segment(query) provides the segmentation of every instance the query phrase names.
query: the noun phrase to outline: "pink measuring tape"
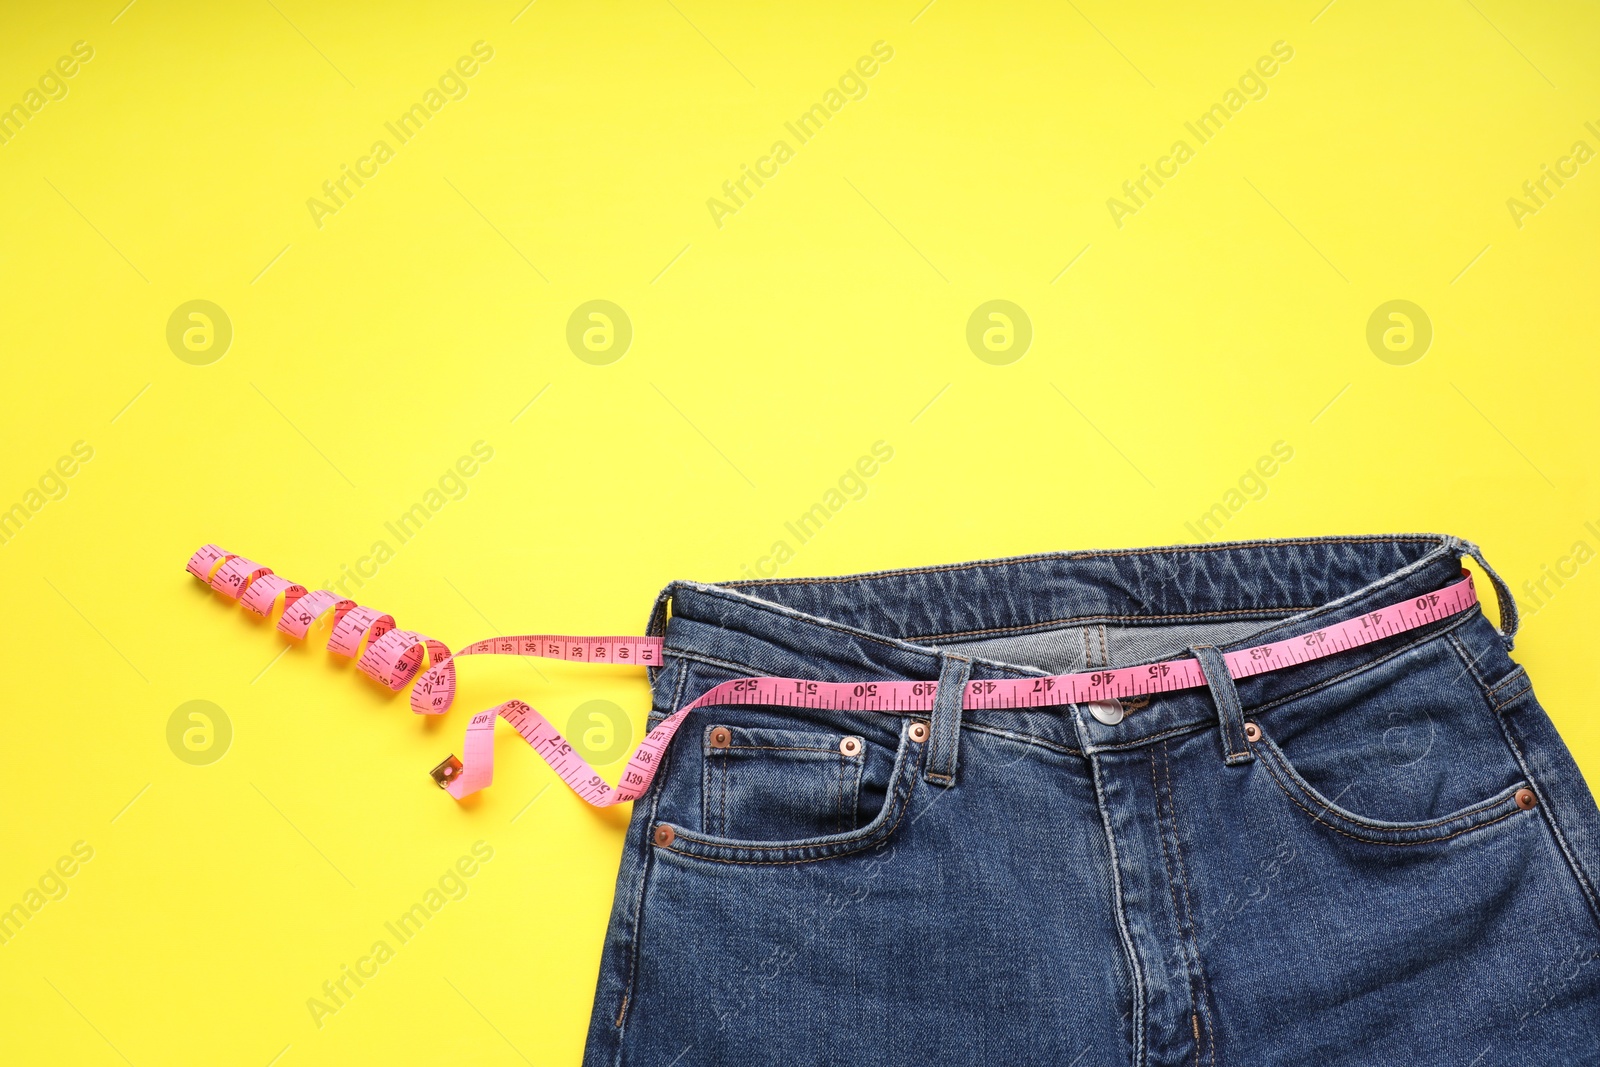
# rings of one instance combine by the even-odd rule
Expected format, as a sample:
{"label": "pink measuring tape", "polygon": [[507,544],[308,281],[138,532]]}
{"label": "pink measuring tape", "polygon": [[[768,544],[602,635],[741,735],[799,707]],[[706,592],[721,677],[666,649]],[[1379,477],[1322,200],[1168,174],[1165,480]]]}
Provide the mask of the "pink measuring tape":
{"label": "pink measuring tape", "polygon": [[[453,653],[440,641],[397,627],[393,617],[323,590],[310,591],[243,557],[206,544],[188,560],[188,572],[259,616],[269,617],[281,595],[284,605],[277,629],[298,639],[330,611],[334,619],[328,650],[357,660],[359,670],[397,692],[415,677],[409,702],[418,714],[440,714],[447,711],[455,695],[455,659],[471,654],[521,655],[581,662],[659,666],[664,661],[661,637],[506,636],[480,641]],[[493,781],[493,724],[503,717],[579,796],[598,808],[633,800],[647,791],[665,750],[689,712],[709,705],[772,705],[846,711],[912,714],[933,710],[937,685],[930,681],[837,682],[756,676],[720,683],[667,717],[648,733],[627,763],[618,786],[608,784],[537,710],[516,699],[475,714],[468,723],[461,760],[451,756],[430,773],[457,800],[483,789]],[[1230,676],[1240,679],[1329,656],[1450,617],[1478,603],[1470,574],[1447,587],[1304,634],[1224,654]],[[1137,666],[1049,676],[966,682],[962,699],[965,709],[1020,709],[1092,702],[1203,687],[1207,684],[1197,659],[1184,658]]]}

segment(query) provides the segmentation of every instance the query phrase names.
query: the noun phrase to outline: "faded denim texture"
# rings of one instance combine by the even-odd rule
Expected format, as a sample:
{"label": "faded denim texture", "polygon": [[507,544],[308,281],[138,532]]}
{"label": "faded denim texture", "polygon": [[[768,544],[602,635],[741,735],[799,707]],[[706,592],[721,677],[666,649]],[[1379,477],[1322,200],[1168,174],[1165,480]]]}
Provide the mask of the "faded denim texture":
{"label": "faded denim texture", "polygon": [[1212,686],[1126,702],[1103,722],[1084,707],[967,712],[943,698],[932,715],[847,714],[772,707],[709,707],[695,712],[670,747],[650,792],[633,805],[584,1060],[589,1067],[687,1067],[692,1064],[1117,1065],[1597,1064],[1600,1054],[1600,812],[1510,649],[1516,613],[1498,579],[1506,635],[1477,609],[1365,647],[1235,683],[1212,667],[1218,653],[1300,633],[1448,585],[1473,547],[1451,536],[1404,534],[1059,554],[839,578],[669,586],[658,603],[651,632],[665,635],[665,664],[654,671],[652,724],[718,682],[746,675],[940,681],[941,698],[971,679],[1023,677],[1196,654]]}

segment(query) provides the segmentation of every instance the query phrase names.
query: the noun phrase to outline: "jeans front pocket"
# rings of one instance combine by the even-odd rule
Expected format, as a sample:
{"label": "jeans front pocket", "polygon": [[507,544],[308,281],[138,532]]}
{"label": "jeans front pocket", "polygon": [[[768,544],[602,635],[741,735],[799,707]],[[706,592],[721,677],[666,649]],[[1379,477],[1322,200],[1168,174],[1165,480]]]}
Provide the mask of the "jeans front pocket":
{"label": "jeans front pocket", "polygon": [[1537,801],[1525,782],[1519,782],[1490,798],[1435,818],[1402,822],[1373,819],[1343,808],[1311,786],[1272,740],[1263,733],[1253,743],[1253,750],[1260,757],[1267,772],[1292,803],[1315,822],[1340,835],[1370,844],[1387,845],[1413,845],[1443,842],[1491,825],[1531,809]]}
{"label": "jeans front pocket", "polygon": [[[914,731],[910,720],[901,723],[898,744],[894,751],[852,735],[838,734],[839,743],[851,739],[862,745],[852,819],[845,819],[842,831],[829,824],[820,832],[802,833],[802,827],[840,818],[841,802],[826,793],[838,770],[819,775],[817,764],[770,764],[758,775],[739,784],[729,779],[728,833],[716,833],[661,821],[651,833],[655,847],[677,857],[745,867],[805,863],[867,852],[889,842],[904,821],[921,772],[926,730]],[[734,738],[710,735],[720,727],[713,725],[706,733],[707,761],[701,806],[704,819],[715,806],[717,820],[722,820],[721,780],[710,768],[711,756]],[[794,777],[808,769],[812,775],[803,794],[792,791]],[[834,761],[845,755],[847,769],[854,754],[834,749]],[[816,734],[806,730],[809,747],[821,747]],[[760,748],[730,759],[760,755]],[[776,836],[761,837],[746,835],[751,830]],[[761,737],[764,731],[747,731],[747,736]],[[791,788],[788,796],[770,791]],[[751,788],[751,781],[762,783],[764,788]]]}
{"label": "jeans front pocket", "polygon": [[703,730],[702,828],[709,835],[750,840],[797,839],[844,832],[856,827],[860,788],[871,745],[861,737],[822,730],[763,729],[713,723]]}
{"label": "jeans front pocket", "polygon": [[1327,827],[1364,840],[1387,838],[1389,843],[1420,843],[1447,826],[1452,833],[1482,814],[1505,817],[1518,813],[1514,800],[1520,790],[1539,788],[1519,761],[1470,673],[1464,669],[1449,639],[1432,638],[1310,689],[1245,712],[1261,735],[1249,744],[1290,806]]}

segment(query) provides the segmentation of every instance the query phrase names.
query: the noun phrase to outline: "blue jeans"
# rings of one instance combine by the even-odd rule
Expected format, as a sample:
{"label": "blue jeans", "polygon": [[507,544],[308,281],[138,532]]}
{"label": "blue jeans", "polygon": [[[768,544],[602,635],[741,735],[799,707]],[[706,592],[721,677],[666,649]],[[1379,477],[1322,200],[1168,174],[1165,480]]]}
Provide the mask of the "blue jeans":
{"label": "blue jeans", "polygon": [[652,724],[716,683],[752,674],[839,680],[940,680],[932,715],[850,714],[771,707],[705,707],[684,723],[649,793],[633,805],[583,1062],[591,1067],[721,1064],[1116,1065],[1596,1064],[1600,1056],[1600,811],[1509,649],[1516,608],[1497,577],[1504,634],[1477,609],[1354,650],[1237,682],[1211,669],[1212,686],[1112,704],[1015,711],[961,710],[960,683],[1120,666],[1277,640],[1451,584],[1473,547],[1451,536],[1420,535],[1313,539],[1049,555],[838,578],[671,585],[659,600],[651,632],[665,635],[665,664],[654,671]]}

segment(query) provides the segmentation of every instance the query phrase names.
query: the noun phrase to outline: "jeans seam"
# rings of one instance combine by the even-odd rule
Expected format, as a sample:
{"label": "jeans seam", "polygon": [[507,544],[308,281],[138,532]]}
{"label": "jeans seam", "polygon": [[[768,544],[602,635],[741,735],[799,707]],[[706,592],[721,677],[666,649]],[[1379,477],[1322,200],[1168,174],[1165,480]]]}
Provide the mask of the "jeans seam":
{"label": "jeans seam", "polygon": [[[1162,787],[1155,777],[1155,749],[1150,749],[1150,786],[1155,798],[1155,819],[1157,826],[1155,837],[1162,845],[1162,864],[1166,871],[1166,892],[1173,902],[1173,920],[1180,923],[1178,909],[1178,879],[1173,874],[1173,859],[1166,849],[1166,828],[1162,825]],[[1185,952],[1182,942],[1182,925],[1178,927],[1178,956],[1184,963],[1184,986],[1189,992],[1189,1010],[1197,1013],[1200,1008],[1195,1001],[1194,983],[1189,973],[1189,953]],[[1195,1062],[1200,1058],[1200,1046],[1195,1045]]]}
{"label": "jeans seam", "polygon": [[[1473,816],[1504,802],[1505,796],[1501,794],[1468,806],[1445,817],[1429,821],[1403,824],[1406,831],[1431,829]],[[1359,819],[1349,817],[1318,797],[1307,794],[1307,789],[1297,785],[1297,789],[1330,816],[1358,831],[1364,829],[1376,833],[1390,832],[1385,828],[1371,825]],[[1292,765],[1286,755],[1264,735],[1261,744],[1262,750],[1286,771],[1292,770]],[[1522,768],[1526,779],[1526,768]]]}
{"label": "jeans seam", "polygon": [[1111,824],[1098,761],[1089,759],[1096,801],[1106,839],[1112,877],[1113,907],[1118,933],[1128,964],[1132,984],[1131,997],[1131,1025],[1134,1054],[1134,1067],[1146,1067],[1147,1059],[1145,1044],[1145,979],[1139,955],[1128,927],[1121,872],[1115,835]]}
{"label": "jeans seam", "polygon": [[[665,845],[657,847],[694,859],[726,864],[775,866],[788,865],[827,859],[860,851],[892,836],[909,809],[924,761],[925,749],[906,740],[902,733],[902,746],[896,761],[897,776],[890,782],[890,790],[885,800],[885,810],[892,810],[892,805],[901,805],[893,821],[864,836],[850,847],[842,848],[829,844],[809,846],[792,842],[733,844],[703,844],[703,848],[730,851],[748,851],[821,850],[821,854],[790,860],[735,860],[702,854],[698,851]],[[906,745],[914,746],[915,752],[908,749]]]}
{"label": "jeans seam", "polygon": [[[1497,714],[1518,701],[1532,690],[1531,679],[1525,669],[1518,664],[1512,672],[1492,686],[1486,684],[1485,680],[1474,671],[1474,675],[1483,688],[1486,699]],[[1500,691],[1508,686],[1512,686],[1513,690],[1509,696],[1499,696]],[[1457,642],[1457,652],[1467,659],[1465,651]]]}
{"label": "jeans seam", "polygon": [[[1184,985],[1189,993],[1189,1012],[1197,1017],[1200,1012],[1200,1004],[1195,996],[1195,969],[1190,964],[1189,951],[1184,943],[1184,910],[1178,903],[1178,875],[1173,874],[1173,857],[1166,847],[1166,819],[1162,815],[1162,785],[1155,775],[1155,749],[1150,751],[1150,790],[1154,792],[1157,829],[1155,836],[1162,845],[1162,864],[1166,871],[1166,892],[1173,902],[1173,920],[1178,926],[1178,956],[1184,964]],[[1200,1064],[1200,1043],[1195,1042],[1195,1064]],[[1166,805],[1171,809],[1171,792],[1167,792]],[[1210,1016],[1206,1021],[1206,1029],[1210,1030]],[[1168,777],[1168,790],[1171,790],[1171,777]],[[1162,745],[1164,756],[1166,747]]]}
{"label": "jeans seam", "polygon": [[1468,652],[1453,629],[1448,634],[1452,648],[1462,661],[1464,670],[1471,675],[1485,695],[1489,703],[1493,706],[1492,693],[1493,688],[1479,671],[1476,661]]}
{"label": "jeans seam", "polygon": [[[1580,863],[1558,821],[1553,814],[1548,813],[1548,805],[1540,805],[1546,813],[1544,820],[1549,827],[1568,866],[1578,881],[1595,923],[1600,926],[1600,896]],[[1511,729],[1504,719],[1497,717],[1505,737],[1518,764],[1525,776],[1530,776],[1526,758]]]}
{"label": "jeans seam", "polygon": [[1468,611],[1442,629],[1434,631],[1396,648],[1377,658],[1365,662],[1346,671],[1263,704],[1254,705],[1248,709],[1251,713],[1259,713],[1308,696],[1380,666],[1397,657],[1433,640],[1452,635],[1454,630],[1472,618],[1472,612]]}
{"label": "jeans seam", "polygon": [[[1258,608],[1224,609],[1200,612],[1131,615],[1101,613],[1066,617],[992,628],[913,635],[904,640],[922,642],[950,638],[963,638],[1004,633],[1020,633],[1085,624],[1085,642],[1088,646],[1088,626],[1095,625],[1102,627],[1108,622],[1151,622],[1216,618],[1252,617],[1296,615],[1316,610],[1320,605],[1286,605]],[[1264,617],[1262,621],[1275,621]]]}
{"label": "jeans seam", "polygon": [[842,753],[836,747],[749,745],[731,743],[722,750],[729,752],[737,751],[741,752],[756,751],[781,751],[814,752],[840,756],[844,758]]}
{"label": "jeans seam", "polygon": [[1487,694],[1492,698],[1501,689],[1513,682],[1527,677],[1527,671],[1518,665],[1507,675],[1494,685],[1487,687]]}
{"label": "jeans seam", "polygon": [[[1532,698],[1531,678],[1520,664],[1513,673],[1496,684],[1496,688],[1519,676],[1529,684],[1516,690],[1514,695],[1497,704],[1460,642],[1452,639],[1452,644],[1483,691],[1484,699],[1525,779],[1532,779],[1532,774],[1525,755],[1504,712],[1506,708],[1520,700]],[[1565,862],[1577,881],[1594,921],[1600,926],[1600,895],[1573,849],[1559,821],[1546,805],[1541,805],[1544,820],[1553,836]]]}
{"label": "jeans seam", "polygon": [[836,780],[836,798],[835,833],[844,833],[844,783],[847,766],[846,758],[841,751],[838,756],[838,772]]}
{"label": "jeans seam", "polygon": [[1173,851],[1178,861],[1185,913],[1189,925],[1191,948],[1194,956],[1195,970],[1200,986],[1200,1009],[1206,1020],[1210,1064],[1216,1067],[1215,1027],[1209,1007],[1209,989],[1200,955],[1198,932],[1189,890],[1186,868],[1183,857],[1176,806],[1175,793],[1172,784],[1170,770],[1170,744],[1163,741],[1162,748],[1164,774],[1167,780],[1168,809],[1173,832]]}
{"label": "jeans seam", "polygon": [[1264,539],[1216,544],[1175,546],[1149,546],[1142,548],[1049,553],[995,560],[884,571],[864,575],[827,578],[806,578],[739,580],[721,584],[736,588],[783,585],[832,584],[860,580],[946,572],[1022,564],[1047,560],[1077,560],[1159,554],[1166,555],[1186,555],[1264,546],[1277,548],[1310,545],[1406,543],[1447,543],[1448,535],[1425,534],[1421,535],[1374,535],[1288,539]]}
{"label": "jeans seam", "polygon": [[1312,817],[1313,821],[1342,836],[1367,844],[1394,847],[1406,847],[1443,842],[1459,836],[1489,827],[1519,813],[1520,809],[1514,807],[1503,814],[1485,822],[1476,823],[1442,836],[1403,841],[1389,840],[1346,831],[1325,821],[1297,798],[1280,777],[1280,772],[1273,767],[1271,759],[1263,762],[1275,783],[1296,806]]}
{"label": "jeans seam", "polygon": [[[747,664],[737,661],[708,656],[699,653],[675,649],[669,650],[671,655],[684,659],[751,675],[760,675],[762,672]],[[679,703],[675,699],[674,708]]]}
{"label": "jeans seam", "polygon": [[853,829],[859,821],[860,807],[860,789],[865,770],[865,760],[857,767],[853,789],[849,790],[850,808],[847,826]]}
{"label": "jeans seam", "polygon": [[728,779],[731,769],[728,765],[728,757],[726,751],[722,757],[721,796],[719,813],[718,832],[719,836],[725,836],[727,832],[727,805]]}
{"label": "jeans seam", "polygon": [[1205,721],[1175,727],[1153,734],[1120,743],[1093,746],[1086,750],[1090,753],[1121,751],[1137,748],[1152,742],[1177,735],[1202,732],[1215,728],[1212,723]]}
{"label": "jeans seam", "polygon": [[834,833],[845,833],[845,774],[850,773],[850,762],[842,751],[838,755],[838,804],[837,813],[834,817]]}
{"label": "jeans seam", "polygon": [[[876,845],[892,836],[909,809],[919,775],[913,775],[901,801],[901,807],[894,822],[881,831],[871,835],[852,847],[820,855],[810,856],[789,860],[738,860],[704,855],[665,845],[666,850],[695,860],[734,865],[767,866],[789,866],[835,858],[859,852]],[[735,847],[750,849],[759,848],[775,850],[790,846],[776,845],[748,845]]]}
{"label": "jeans seam", "polygon": [[[670,744],[657,764],[657,774],[651,788],[650,814],[645,823],[639,885],[634,901],[633,928],[628,954],[628,966],[623,985],[623,994],[613,1028],[618,1031],[618,1057],[619,1063],[633,984],[636,976],[642,935],[644,898],[654,858],[649,836],[649,828],[655,821],[671,757]],[[679,706],[689,671],[680,663],[672,699],[672,708]]]}
{"label": "jeans seam", "polygon": [[[816,617],[800,615],[768,602],[730,595],[724,586],[699,586],[696,591],[705,596],[727,600],[745,608],[847,636],[851,639],[914,655],[935,656],[939,654],[916,643],[917,638],[895,638],[840,624]],[[723,661],[673,648],[671,653],[718,665],[735,667],[753,675],[760,675],[767,672],[732,661]],[[1042,672],[1014,667],[1006,664],[984,660],[987,669],[1026,678],[1040,676]]]}
{"label": "jeans seam", "polygon": [[1058,744],[1030,734],[1023,734],[983,725],[964,720],[962,728],[1005,738],[1019,743],[1043,748],[1055,752],[1081,758],[1084,754],[1082,750]]}
{"label": "jeans seam", "polygon": [[[671,655],[755,677],[763,676],[769,673],[767,669],[755,667],[740,661],[706,656],[699,653],[672,648],[668,650]],[[987,669],[1005,672],[1009,675],[1024,679],[1045,676],[1044,672],[1037,669],[1017,667],[993,661],[984,660],[983,664]],[[850,637],[872,642],[901,651],[907,651],[904,645],[895,644],[893,639],[886,640],[868,634],[839,629]],[[884,712],[888,714],[912,714],[895,712]],[[838,629],[828,625],[828,629]]]}
{"label": "jeans seam", "polygon": [[1496,713],[1500,713],[1532,692],[1531,682],[1519,688],[1510,696],[1493,703],[1493,707]]}
{"label": "jeans seam", "polygon": [[[1162,792],[1157,775],[1155,753],[1153,749],[1149,754],[1150,771],[1158,826],[1157,836],[1160,843],[1175,922],[1178,926],[1177,935],[1177,955],[1182,959],[1185,971],[1185,986],[1189,996],[1192,1013],[1198,1015],[1198,1009],[1189,958],[1183,944],[1182,921],[1177,892],[1177,882],[1173,869],[1161,813]],[[1199,1062],[1200,1048],[1197,1041],[1195,1049],[1195,1062]]]}

